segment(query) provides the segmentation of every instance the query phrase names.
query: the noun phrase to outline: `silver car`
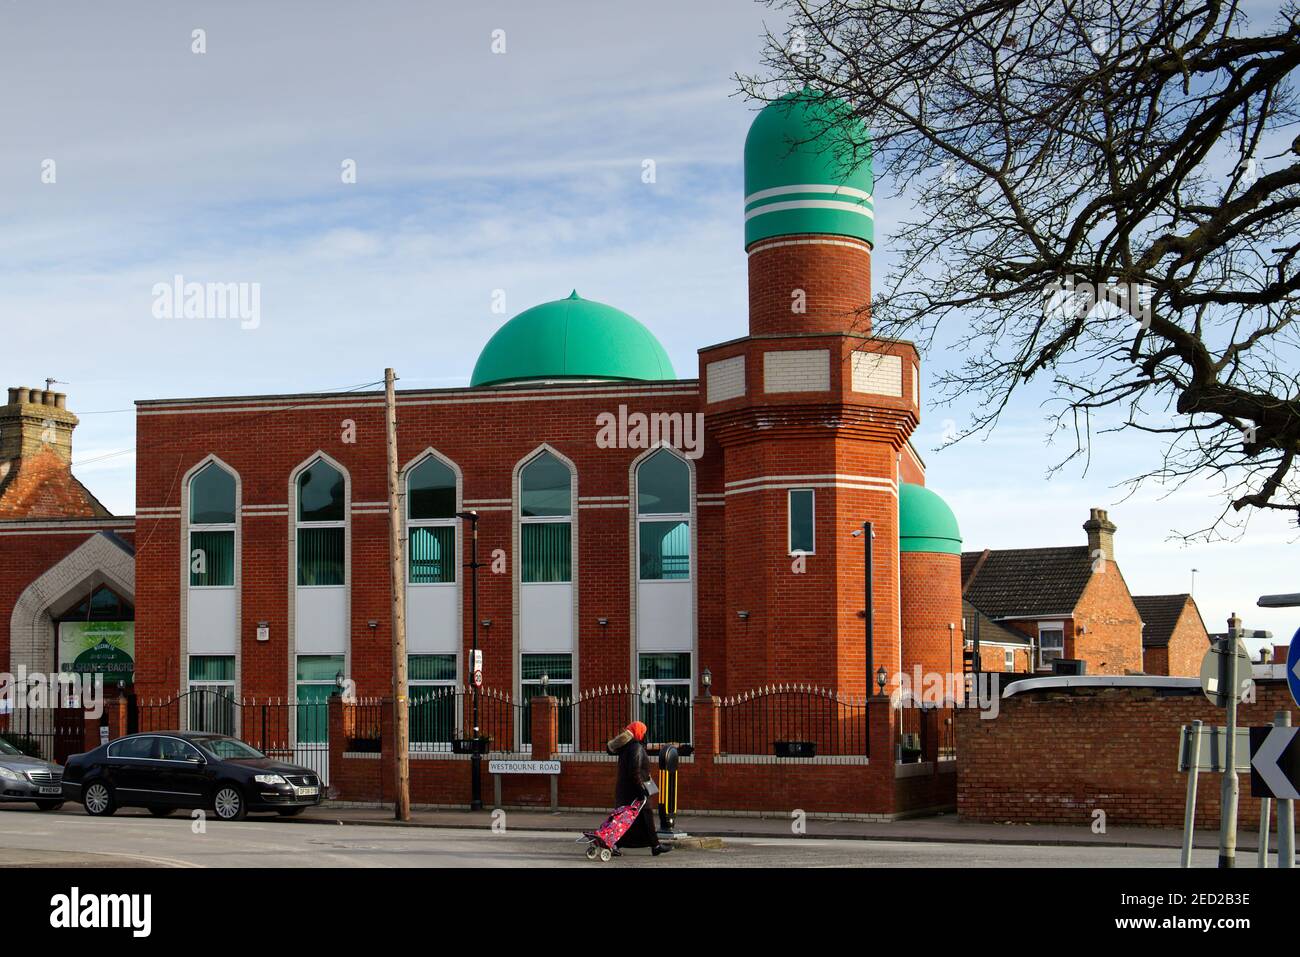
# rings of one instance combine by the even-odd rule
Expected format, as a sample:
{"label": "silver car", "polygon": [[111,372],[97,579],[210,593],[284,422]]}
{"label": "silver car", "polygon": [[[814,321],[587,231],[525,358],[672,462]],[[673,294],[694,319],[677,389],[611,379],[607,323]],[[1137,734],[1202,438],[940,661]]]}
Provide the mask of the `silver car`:
{"label": "silver car", "polygon": [[26,755],[4,739],[0,737],[0,801],[34,802],[41,811],[57,810],[63,804],[62,791],[63,770],[59,765],[34,757]]}

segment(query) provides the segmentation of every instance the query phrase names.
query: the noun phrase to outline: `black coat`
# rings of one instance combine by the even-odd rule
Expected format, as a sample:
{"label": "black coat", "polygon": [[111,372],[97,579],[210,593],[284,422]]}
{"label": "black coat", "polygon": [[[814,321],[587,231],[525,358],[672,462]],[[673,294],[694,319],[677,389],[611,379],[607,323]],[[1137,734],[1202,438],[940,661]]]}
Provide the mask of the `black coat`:
{"label": "black coat", "polygon": [[636,822],[618,842],[620,848],[655,847],[658,843],[654,820],[652,802],[646,799],[645,786],[651,779],[651,767],[648,754],[642,742],[635,740],[630,733],[625,731],[608,743],[607,749],[618,756],[618,769],[615,792],[615,807],[621,807],[645,798],[645,803]]}

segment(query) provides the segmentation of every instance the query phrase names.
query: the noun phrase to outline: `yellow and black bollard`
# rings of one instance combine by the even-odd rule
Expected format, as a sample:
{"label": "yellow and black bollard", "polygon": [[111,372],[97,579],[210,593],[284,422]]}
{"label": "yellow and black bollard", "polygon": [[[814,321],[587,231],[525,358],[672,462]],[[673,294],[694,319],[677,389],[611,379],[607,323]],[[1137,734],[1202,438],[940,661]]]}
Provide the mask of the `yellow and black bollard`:
{"label": "yellow and black bollard", "polygon": [[674,825],[678,799],[678,772],[679,748],[675,745],[663,745],[658,754],[659,770],[659,813],[661,834],[671,835],[675,833]]}

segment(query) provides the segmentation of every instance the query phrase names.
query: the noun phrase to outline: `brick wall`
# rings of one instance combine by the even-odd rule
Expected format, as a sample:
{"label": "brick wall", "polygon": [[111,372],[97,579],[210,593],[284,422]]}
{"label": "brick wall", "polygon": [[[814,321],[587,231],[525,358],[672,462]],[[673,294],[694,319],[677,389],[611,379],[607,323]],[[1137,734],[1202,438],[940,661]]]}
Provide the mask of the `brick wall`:
{"label": "brick wall", "polygon": [[1117,564],[1111,561],[1098,564],[1076,607],[1072,629],[1066,628],[1066,657],[1082,658],[1087,661],[1088,673],[1092,675],[1138,673],[1143,669],[1143,651],[1141,641],[1141,619]]}
{"label": "brick wall", "polygon": [[[1210,705],[1201,693],[1161,697],[1151,689],[1021,693],[1002,700],[999,717],[983,721],[975,711],[959,711],[957,717],[957,750],[961,757],[958,778],[958,815],[965,820],[1091,825],[1095,809],[1105,810],[1109,825],[1181,827],[1185,808],[1186,776],[1176,771],[1180,728],[1196,719],[1221,726],[1225,712]],[[1256,679],[1257,702],[1241,705],[1241,725],[1271,725],[1275,711],[1289,707],[1295,724],[1300,718],[1283,681]],[[1198,789],[1197,826],[1217,826],[1219,812],[1219,776],[1206,774]],[[1249,796],[1249,775],[1242,775],[1238,826],[1249,830],[1259,819],[1258,801]]]}

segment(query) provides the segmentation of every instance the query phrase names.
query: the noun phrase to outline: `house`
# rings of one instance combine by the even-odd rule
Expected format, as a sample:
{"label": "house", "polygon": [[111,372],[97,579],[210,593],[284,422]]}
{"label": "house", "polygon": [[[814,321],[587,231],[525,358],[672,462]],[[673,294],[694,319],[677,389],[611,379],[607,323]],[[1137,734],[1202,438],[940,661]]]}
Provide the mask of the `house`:
{"label": "house", "polygon": [[1202,659],[1209,645],[1210,638],[1196,603],[1190,594],[1134,596],[1133,600],[1144,624],[1142,635],[1144,671],[1151,675],[1194,676],[1199,674]]}
{"label": "house", "polygon": [[[962,587],[964,600],[990,622],[1027,637],[1032,671],[1051,671],[1057,659],[1082,660],[1087,674],[1139,674],[1143,668],[1142,619],[1114,556],[1115,527],[1104,509],[1093,508],[1083,527],[1087,536],[1085,545],[964,552],[962,556]],[[965,638],[973,646],[976,637],[968,631]],[[991,663],[981,654],[981,663],[987,670]]]}

